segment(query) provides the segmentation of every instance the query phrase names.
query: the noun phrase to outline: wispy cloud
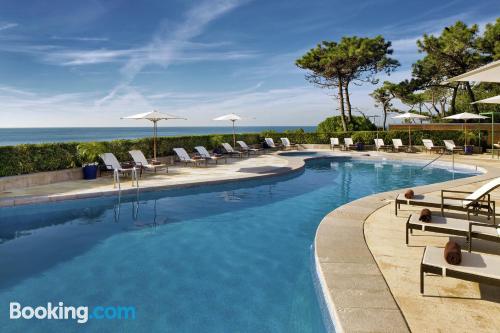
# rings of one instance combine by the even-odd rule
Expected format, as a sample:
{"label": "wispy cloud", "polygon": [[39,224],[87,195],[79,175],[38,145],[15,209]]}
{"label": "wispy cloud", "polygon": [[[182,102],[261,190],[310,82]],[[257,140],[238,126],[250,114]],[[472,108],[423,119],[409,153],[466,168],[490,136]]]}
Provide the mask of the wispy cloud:
{"label": "wispy cloud", "polygon": [[[13,87],[0,87],[0,122],[5,126],[36,127],[43,123],[52,126],[73,126],[78,123],[87,126],[148,126],[145,124],[118,120],[125,115],[142,112],[148,109],[160,108],[162,111],[175,113],[186,116],[190,122],[172,122],[171,126],[200,126],[210,124],[213,117],[236,110],[243,116],[254,119],[245,121],[246,125],[264,124],[269,125],[297,125],[314,124],[335,113],[336,102],[322,90],[308,86],[297,86],[284,89],[263,89],[263,85],[259,84],[244,89],[222,92],[214,92],[210,91],[190,93],[180,92],[158,92],[144,91],[130,85],[122,88],[108,103],[98,107],[92,102],[100,92],[85,92],[54,94],[48,94],[31,91],[23,91]],[[12,117],[12,114],[24,114],[21,118]]]}
{"label": "wispy cloud", "polygon": [[12,23],[6,22],[8,23],[0,23],[0,31],[1,31],[13,28],[18,26],[20,25],[16,23]]}
{"label": "wispy cloud", "polygon": [[210,23],[219,18],[225,14],[247,2],[240,0],[206,0],[200,4],[191,8],[186,14],[182,23],[173,29],[167,29],[166,25],[163,25],[153,38],[144,48],[140,48],[144,51],[133,55],[121,69],[122,79],[120,83],[105,96],[96,102],[97,105],[101,105],[116,96],[118,91],[132,82],[138,73],[140,73],[147,65],[159,65],[163,67],[168,67],[178,56],[184,50],[186,46],[194,37],[199,36]]}
{"label": "wispy cloud", "polygon": [[104,42],[109,41],[109,38],[103,37],[89,37],[61,36],[52,36],[51,39],[54,40],[73,41],[77,41],[100,42]]}

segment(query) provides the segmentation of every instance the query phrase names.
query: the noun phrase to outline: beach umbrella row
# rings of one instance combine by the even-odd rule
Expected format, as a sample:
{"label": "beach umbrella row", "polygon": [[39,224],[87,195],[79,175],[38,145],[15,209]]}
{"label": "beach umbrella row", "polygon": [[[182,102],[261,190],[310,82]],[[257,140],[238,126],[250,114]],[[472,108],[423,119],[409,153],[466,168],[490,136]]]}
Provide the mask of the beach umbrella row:
{"label": "beach umbrella row", "polygon": [[[157,154],[157,123],[161,120],[182,119],[186,120],[186,118],[180,116],[164,113],[154,110],[154,111],[136,114],[129,116],[123,117],[120,119],[150,120],[153,124],[153,159],[156,160]],[[221,121],[232,121],[233,139],[233,146],[236,146],[235,123],[238,120],[244,119],[243,118],[233,113],[215,118],[212,120]]]}

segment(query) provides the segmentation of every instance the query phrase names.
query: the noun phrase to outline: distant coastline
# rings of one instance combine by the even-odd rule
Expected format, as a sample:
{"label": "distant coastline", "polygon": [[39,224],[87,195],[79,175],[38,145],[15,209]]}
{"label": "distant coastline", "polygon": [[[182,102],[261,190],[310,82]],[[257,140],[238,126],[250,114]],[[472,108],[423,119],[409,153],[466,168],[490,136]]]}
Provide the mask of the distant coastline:
{"label": "distant coastline", "polygon": [[[66,128],[0,128],[0,146],[5,146],[32,143],[38,143],[82,141],[104,141],[120,139],[130,139],[148,137],[152,135],[152,127],[68,127]],[[174,136],[195,135],[218,134],[227,134],[232,133],[232,128],[227,126],[221,126],[217,127],[158,127],[158,136]],[[236,129],[237,133],[259,133],[268,130],[272,130],[278,132],[282,132],[286,130],[295,130],[302,128],[307,132],[315,132],[316,126],[238,126]]]}

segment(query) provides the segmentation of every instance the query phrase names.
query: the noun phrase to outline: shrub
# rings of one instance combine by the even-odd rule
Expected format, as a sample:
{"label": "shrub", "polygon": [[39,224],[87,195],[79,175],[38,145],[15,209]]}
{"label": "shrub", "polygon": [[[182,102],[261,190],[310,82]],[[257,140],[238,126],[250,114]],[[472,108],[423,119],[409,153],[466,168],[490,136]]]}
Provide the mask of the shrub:
{"label": "shrub", "polygon": [[[103,152],[113,152],[120,161],[130,161],[128,150],[139,149],[148,157],[152,157],[153,152],[152,145],[152,137],[131,140],[116,140],[98,143],[80,143],[72,142],[64,143],[26,144],[14,146],[0,146],[0,177],[32,173],[37,172],[59,170],[81,166],[84,161],[78,153],[77,147],[83,147],[91,145],[101,148]],[[261,143],[265,137],[270,137],[279,143],[281,137],[287,137],[293,142],[301,144],[329,144],[331,137],[337,137],[341,140],[346,137],[352,137],[354,141],[372,145],[377,135],[376,131],[306,133],[299,130],[280,133],[270,131],[260,134],[254,133],[237,135],[237,140],[242,140],[249,144]],[[183,147],[188,151],[193,151],[195,146],[202,145],[210,150],[215,148],[222,142],[232,143],[232,134],[225,134],[221,135],[209,135],[170,137],[159,137],[157,142],[158,156],[172,155],[174,147]],[[412,135],[412,144],[421,146],[423,137],[432,139],[436,145],[443,145],[443,139],[453,139],[458,145],[463,145],[463,133],[456,131],[414,131]],[[401,138],[404,144],[408,144],[408,131],[379,131],[378,136],[384,140],[386,144],[391,144],[391,138]],[[476,145],[480,144],[479,137],[476,133],[470,132],[469,142]]]}
{"label": "shrub", "polygon": [[[343,131],[342,121],[340,116],[334,116],[327,118],[318,125],[317,129],[317,133],[325,133],[338,132]],[[376,126],[368,119],[364,117],[360,116],[353,116],[351,121],[348,125],[348,131],[369,131],[376,130]]]}

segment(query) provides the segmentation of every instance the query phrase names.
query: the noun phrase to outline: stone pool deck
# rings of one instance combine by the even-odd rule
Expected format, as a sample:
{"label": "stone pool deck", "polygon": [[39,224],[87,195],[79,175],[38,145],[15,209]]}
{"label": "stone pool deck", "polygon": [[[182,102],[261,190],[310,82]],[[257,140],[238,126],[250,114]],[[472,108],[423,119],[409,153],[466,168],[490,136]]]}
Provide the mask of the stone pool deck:
{"label": "stone pool deck", "polygon": [[[176,165],[169,167],[168,174],[161,170],[156,173],[144,173],[139,182],[139,192],[171,188],[220,183],[242,179],[249,179],[279,175],[298,170],[304,167],[304,161],[297,159],[287,159],[274,154],[263,154],[241,159],[237,158],[228,158],[227,165],[221,160],[218,165],[211,163],[206,166],[197,167]],[[66,181],[43,185],[14,189],[0,193],[0,206],[10,206],[94,197],[117,195],[118,191],[113,185],[112,175],[108,175],[92,181],[80,180]],[[136,189],[128,177],[122,177],[121,186],[122,194],[135,193]]]}
{"label": "stone pool deck", "polygon": [[[433,332],[460,331],[488,332],[497,331],[500,326],[500,288],[448,278],[433,276],[426,277],[426,294],[422,296],[419,290],[419,271],[424,245],[444,246],[450,237],[426,232],[415,232],[407,248],[405,241],[405,218],[413,211],[404,207],[399,217],[395,217],[394,199],[399,191],[391,191],[362,198],[337,208],[325,217],[317,231],[315,245],[317,268],[331,315],[335,318],[337,331],[354,332],[383,332],[428,331]],[[487,156],[455,156],[455,162],[485,169],[487,173],[478,176],[413,188],[418,193],[428,193],[439,197],[441,189],[453,189],[474,190],[489,179],[500,176],[500,162]],[[398,160],[429,160],[437,155],[378,153],[379,157]],[[476,240],[473,249],[500,254],[499,247]],[[493,191],[493,199],[500,203],[500,191]],[[443,161],[450,161],[451,157],[444,157]]]}
{"label": "stone pool deck", "polygon": [[[426,277],[426,294],[422,297],[419,292],[419,267],[424,245],[443,246],[450,237],[431,233],[415,232],[410,241],[410,247],[405,245],[405,217],[413,211],[404,206],[399,217],[394,216],[394,201],[397,191],[392,191],[362,198],[337,208],[325,217],[318,228],[315,241],[316,266],[330,314],[335,318],[337,331],[353,332],[458,331],[496,331],[500,325],[500,288],[435,276]],[[169,174],[158,173],[145,175],[140,181],[140,191],[146,191],[189,186],[279,175],[300,170],[304,165],[303,157],[285,157],[274,154],[268,154],[244,159],[230,159],[230,163],[197,168],[176,166],[169,168]],[[0,206],[9,206],[100,196],[117,195],[117,190],[113,188],[112,177],[104,177],[94,181],[69,181],[0,192]],[[456,156],[455,162],[487,170],[483,175],[415,188],[417,193],[431,193],[439,196],[440,189],[474,189],[489,179],[500,176],[500,161],[485,155],[477,156]],[[327,154],[358,156],[370,154],[362,158],[429,161],[437,155],[419,154],[363,152],[359,153],[332,152],[324,150]],[[473,249],[500,254],[499,248],[477,241]],[[136,192],[129,180],[122,182],[122,192]],[[500,203],[500,189],[493,193],[493,198]],[[439,160],[450,162],[451,158],[447,156]]]}

